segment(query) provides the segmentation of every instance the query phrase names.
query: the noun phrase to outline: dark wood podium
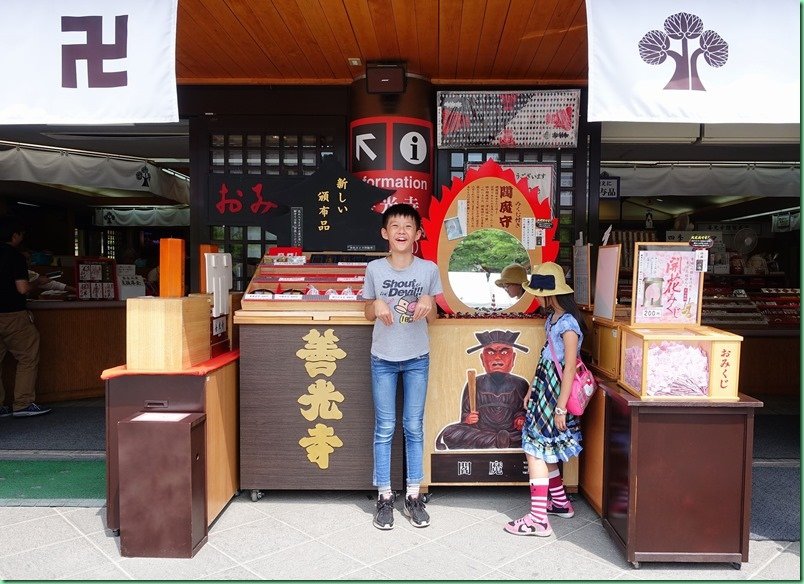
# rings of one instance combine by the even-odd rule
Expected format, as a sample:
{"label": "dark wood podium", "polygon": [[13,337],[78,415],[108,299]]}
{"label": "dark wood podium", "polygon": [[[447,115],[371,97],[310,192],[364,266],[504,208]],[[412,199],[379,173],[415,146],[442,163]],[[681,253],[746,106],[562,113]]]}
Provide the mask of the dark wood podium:
{"label": "dark wood podium", "polygon": [[604,458],[603,525],[615,542],[623,548],[627,560],[638,568],[641,561],[668,562],[730,562],[737,568],[748,561],[749,541],[754,413],[763,402],[741,394],[735,401],[691,400],[641,400],[609,381],[601,381],[600,386],[606,396]]}

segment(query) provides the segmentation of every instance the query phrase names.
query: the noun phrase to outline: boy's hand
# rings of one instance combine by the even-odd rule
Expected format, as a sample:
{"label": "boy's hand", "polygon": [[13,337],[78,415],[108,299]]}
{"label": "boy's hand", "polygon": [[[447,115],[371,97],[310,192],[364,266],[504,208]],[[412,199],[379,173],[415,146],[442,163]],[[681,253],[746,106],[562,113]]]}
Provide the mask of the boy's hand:
{"label": "boy's hand", "polygon": [[374,309],[375,317],[379,320],[384,324],[390,326],[393,322],[393,316],[386,302],[381,299],[376,299],[374,302]]}
{"label": "boy's hand", "polygon": [[419,297],[415,307],[412,321],[416,321],[427,317],[427,316],[433,308],[433,300],[432,296],[427,295],[423,295]]}

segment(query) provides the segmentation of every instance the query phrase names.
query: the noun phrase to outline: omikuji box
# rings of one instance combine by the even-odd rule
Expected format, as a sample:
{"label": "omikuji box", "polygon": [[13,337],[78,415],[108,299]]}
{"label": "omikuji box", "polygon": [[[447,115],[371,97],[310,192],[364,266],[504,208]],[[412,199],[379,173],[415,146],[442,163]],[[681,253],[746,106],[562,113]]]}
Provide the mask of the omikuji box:
{"label": "omikuji box", "polygon": [[696,326],[675,329],[639,327],[623,325],[620,329],[621,345],[619,384],[634,395],[644,399],[680,398],[685,399],[738,399],[738,390],[741,336],[710,327]]}

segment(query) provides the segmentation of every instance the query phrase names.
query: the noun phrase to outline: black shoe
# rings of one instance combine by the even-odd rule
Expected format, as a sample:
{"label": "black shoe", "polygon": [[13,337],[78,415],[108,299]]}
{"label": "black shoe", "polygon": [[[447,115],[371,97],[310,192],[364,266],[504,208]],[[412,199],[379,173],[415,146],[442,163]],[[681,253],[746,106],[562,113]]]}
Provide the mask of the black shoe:
{"label": "black shoe", "polygon": [[393,513],[395,497],[391,494],[390,498],[378,498],[376,510],[373,521],[373,525],[379,529],[386,530],[393,529],[394,523]]}
{"label": "black shoe", "polygon": [[25,408],[21,410],[17,410],[13,412],[13,417],[28,417],[42,415],[47,413],[52,410],[49,408],[43,408],[39,406],[34,403],[31,403]]}
{"label": "black shoe", "polygon": [[404,510],[404,514],[409,517],[411,524],[416,527],[425,527],[430,525],[430,518],[425,509],[425,505],[422,496],[421,495],[414,497],[409,496],[405,499]]}

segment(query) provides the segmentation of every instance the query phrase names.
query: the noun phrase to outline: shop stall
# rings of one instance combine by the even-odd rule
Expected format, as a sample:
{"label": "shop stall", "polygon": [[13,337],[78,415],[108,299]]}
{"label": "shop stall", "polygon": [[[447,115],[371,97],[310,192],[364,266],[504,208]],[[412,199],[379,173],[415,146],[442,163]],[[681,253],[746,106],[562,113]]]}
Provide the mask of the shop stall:
{"label": "shop stall", "polygon": [[[700,324],[705,263],[704,247],[682,243],[640,242],[634,243],[631,310],[628,323],[602,319],[592,325],[617,332],[619,356],[615,379],[600,379],[601,390],[590,412],[602,415],[602,425],[596,418],[591,439],[597,443],[604,463],[582,468],[581,485],[602,517],[604,527],[636,568],[644,561],[703,562],[731,562],[736,568],[748,560],[754,411],[763,403],[739,392],[741,336]],[[617,262],[604,259],[598,262],[601,304],[608,304]],[[600,309],[605,317],[613,316],[612,310]]]}

